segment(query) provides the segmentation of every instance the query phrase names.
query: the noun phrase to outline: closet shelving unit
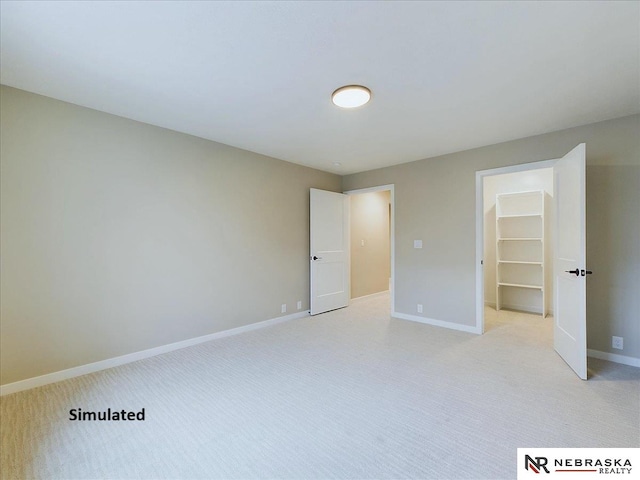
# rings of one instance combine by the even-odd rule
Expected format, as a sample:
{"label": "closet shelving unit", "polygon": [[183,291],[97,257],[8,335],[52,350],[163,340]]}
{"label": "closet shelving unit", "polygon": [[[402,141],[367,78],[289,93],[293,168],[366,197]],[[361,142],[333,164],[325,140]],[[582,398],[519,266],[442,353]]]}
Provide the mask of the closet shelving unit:
{"label": "closet shelving unit", "polygon": [[539,291],[539,297],[543,319],[546,315],[544,269],[545,248],[544,243],[544,191],[529,191],[496,195],[496,311],[502,308],[505,289],[525,289]]}

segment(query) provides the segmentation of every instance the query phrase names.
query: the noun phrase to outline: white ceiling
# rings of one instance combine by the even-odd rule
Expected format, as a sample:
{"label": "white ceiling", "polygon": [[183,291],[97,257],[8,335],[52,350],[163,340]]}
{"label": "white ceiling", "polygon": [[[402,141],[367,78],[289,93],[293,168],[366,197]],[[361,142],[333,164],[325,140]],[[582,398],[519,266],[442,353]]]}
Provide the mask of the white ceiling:
{"label": "white ceiling", "polygon": [[[640,112],[640,2],[360,2],[21,2],[1,1],[1,82],[6,85],[328,171],[345,174],[411,161]],[[331,104],[330,95],[338,87],[353,83],[366,85],[373,91],[373,100],[361,109],[341,110]]]}

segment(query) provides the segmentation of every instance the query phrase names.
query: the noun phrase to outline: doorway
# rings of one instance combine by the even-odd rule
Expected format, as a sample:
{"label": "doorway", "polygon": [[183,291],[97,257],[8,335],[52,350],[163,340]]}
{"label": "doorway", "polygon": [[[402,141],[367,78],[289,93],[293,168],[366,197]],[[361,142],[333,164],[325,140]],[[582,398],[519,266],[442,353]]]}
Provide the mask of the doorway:
{"label": "doorway", "polygon": [[[499,293],[497,270],[498,242],[496,234],[496,195],[528,191],[543,191],[545,203],[545,226],[550,227],[555,222],[548,222],[553,210],[552,204],[553,186],[553,167],[555,159],[533,163],[506,167],[476,172],[476,254],[478,267],[476,271],[477,292],[476,307],[477,331],[481,334],[485,332],[485,305],[495,308]],[[552,294],[541,303],[543,294],[552,291],[522,292],[523,288],[513,288],[513,292],[508,292],[505,307],[516,310],[535,311],[540,307],[540,314],[549,306],[553,306]],[[549,250],[547,247],[543,260],[548,268],[543,268],[545,281],[549,278],[550,282],[544,282],[545,290],[552,284],[553,278],[552,258],[547,255]],[[548,227],[545,245],[552,244],[550,231]],[[536,294],[540,297],[538,303],[533,303]]]}
{"label": "doorway", "polygon": [[351,300],[377,294],[389,290],[391,299],[391,311],[393,311],[394,257],[394,185],[384,185],[375,187],[344,192],[350,199],[350,248]]}
{"label": "doorway", "polygon": [[[513,193],[520,191],[542,191],[551,196],[553,195],[553,167],[555,160],[545,161],[481,171],[476,173],[476,255],[478,268],[476,270],[476,326],[478,333],[482,334],[485,330],[484,305],[495,308],[498,292],[496,270],[497,261],[496,216],[496,194]],[[514,292],[505,307],[520,310],[532,310],[533,302],[533,295],[521,292]],[[546,197],[544,213],[552,213],[552,199]],[[545,271],[545,281],[551,274],[551,282],[545,282],[545,287],[551,286],[553,269],[551,265]],[[552,257],[545,255],[544,259],[547,264],[552,264]],[[552,305],[545,297],[545,305],[537,304],[542,308]],[[545,226],[551,226],[554,222],[545,222]],[[550,184],[548,180],[547,175],[551,175]],[[544,216],[550,219],[550,214]],[[552,294],[547,296],[552,300]],[[547,244],[554,243],[548,240]]]}
{"label": "doorway", "polygon": [[[591,273],[586,267],[586,197],[585,193],[586,145],[581,143],[561,158],[557,159],[476,172],[476,329],[480,334],[485,332],[485,268],[485,224],[484,198],[485,178],[497,175],[530,172],[550,167],[553,172],[553,242],[553,261],[551,282],[553,286],[553,337],[554,349],[581,379],[587,379],[586,316],[586,276]],[[530,191],[521,193],[506,193],[504,205],[500,194],[496,198],[496,301],[497,309],[501,301],[501,286],[518,289],[535,288],[542,291],[541,307],[543,316],[545,311],[544,285],[536,285],[530,281],[503,280],[499,263],[511,264],[522,271],[532,265],[545,267],[539,252],[535,259],[520,258],[512,252],[502,256],[500,243],[544,242],[544,226],[529,223],[530,218],[544,216],[544,191]],[[540,199],[537,208],[523,207],[523,198],[536,196]],[[512,233],[502,234],[502,219]],[[514,230],[514,225],[520,223],[528,225],[524,230]],[[538,277],[540,282],[544,282],[544,273]]]}

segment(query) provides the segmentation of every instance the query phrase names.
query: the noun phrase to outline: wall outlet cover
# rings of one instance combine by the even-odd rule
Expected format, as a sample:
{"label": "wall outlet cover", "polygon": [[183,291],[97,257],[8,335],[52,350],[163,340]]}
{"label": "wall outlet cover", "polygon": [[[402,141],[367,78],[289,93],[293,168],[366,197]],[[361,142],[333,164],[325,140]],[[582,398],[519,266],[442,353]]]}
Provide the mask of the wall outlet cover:
{"label": "wall outlet cover", "polygon": [[287,309],[287,305],[286,304],[282,304],[281,307],[281,313],[286,313]]}
{"label": "wall outlet cover", "polygon": [[423,305],[421,304],[417,304],[417,312],[419,313],[423,313]]}
{"label": "wall outlet cover", "polygon": [[414,240],[414,247],[415,249],[419,249],[423,248],[423,244],[422,240]]}
{"label": "wall outlet cover", "polygon": [[623,337],[612,336],[612,348],[623,350]]}

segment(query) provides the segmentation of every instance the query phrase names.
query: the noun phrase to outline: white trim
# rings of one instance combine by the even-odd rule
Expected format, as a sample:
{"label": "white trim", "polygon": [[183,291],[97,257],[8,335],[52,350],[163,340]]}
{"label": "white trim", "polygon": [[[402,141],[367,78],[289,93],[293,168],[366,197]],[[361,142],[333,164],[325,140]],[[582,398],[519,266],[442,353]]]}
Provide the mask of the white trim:
{"label": "white trim", "polygon": [[385,294],[389,294],[390,290],[385,290],[387,291],[382,291],[371,294],[364,295],[359,297],[352,298],[351,301],[354,301],[368,299],[374,297],[380,296]]}
{"label": "white trim", "polygon": [[475,330],[480,334],[484,333],[484,280],[483,263],[484,251],[484,218],[483,205],[484,201],[483,182],[484,177],[526,171],[534,170],[553,167],[557,159],[539,161],[485,170],[476,171],[476,275],[476,319]]}
{"label": "white trim", "polygon": [[[531,305],[507,304],[501,303],[501,309],[509,310],[514,311],[518,313],[530,314],[535,315],[543,315],[542,306]],[[548,312],[545,312],[544,319],[548,314]]]}
{"label": "white trim", "polygon": [[[501,309],[509,310],[513,310],[524,313],[540,314],[542,313],[540,308],[536,306],[520,306],[511,304],[507,305],[508,304],[503,304]],[[496,305],[495,302],[485,302],[485,306],[491,308],[495,310]],[[553,316],[553,310],[547,309],[545,318],[549,316]]]}
{"label": "white trim", "polygon": [[396,217],[395,208],[395,184],[388,184],[384,185],[353,190],[346,191],[342,192],[347,195],[354,195],[382,191],[390,191],[391,218],[390,259],[391,274],[389,286],[390,294],[391,313],[393,312],[395,307],[395,227],[395,221]]}
{"label": "white trim", "polygon": [[391,316],[398,319],[407,320],[439,327],[442,327],[454,330],[462,331],[468,333],[478,334],[482,333],[477,328],[477,326],[463,325],[451,322],[439,320],[396,312],[392,311]]}
{"label": "white trim", "polygon": [[302,318],[309,315],[309,311],[303,311],[247,325],[161,346],[100,361],[19,381],[0,386],[0,396],[38,387],[111,368],[169,352],[206,342],[270,326],[287,321]]}
{"label": "white trim", "polygon": [[394,187],[394,184],[389,184],[385,185],[377,186],[365,188],[346,191],[342,193],[349,195],[355,195],[368,193],[380,191],[393,191]]}
{"label": "white trim", "polygon": [[587,350],[587,356],[595,358],[605,360],[617,363],[631,366],[640,368],[640,358],[633,357],[616,354],[590,349]]}

